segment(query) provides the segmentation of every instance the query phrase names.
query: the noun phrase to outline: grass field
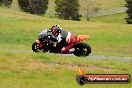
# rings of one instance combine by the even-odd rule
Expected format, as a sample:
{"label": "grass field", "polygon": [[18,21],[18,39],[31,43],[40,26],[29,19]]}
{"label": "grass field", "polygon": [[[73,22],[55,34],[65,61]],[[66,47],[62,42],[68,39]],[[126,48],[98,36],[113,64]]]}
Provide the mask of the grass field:
{"label": "grass field", "polygon": [[110,23],[126,23],[125,18],[127,17],[126,13],[119,13],[121,14],[116,14],[110,15],[100,16],[91,18],[91,22],[97,22]]}
{"label": "grass field", "polygon": [[[87,88],[96,88],[94,87],[101,88],[131,88],[132,83],[128,84],[99,84],[101,85],[96,84],[92,84],[81,86],[76,83],[75,78],[78,72],[78,66],[82,66],[86,69],[89,74],[93,73],[95,74],[108,73],[119,74],[123,73],[132,74],[132,63],[128,62],[108,60],[93,60],[88,57],[83,57],[67,56],[56,54],[47,54],[49,53],[44,54],[42,53],[38,54],[31,52],[31,44],[36,40],[39,33],[44,28],[51,27],[51,25],[59,24],[63,28],[76,34],[89,34],[90,38],[85,42],[89,43],[92,47],[92,55],[102,55],[109,56],[109,55],[122,57],[132,57],[132,29],[132,25],[128,25],[123,22],[119,23],[106,21],[103,21],[103,17],[91,20],[94,22],[80,21],[71,21],[55,19],[56,18],[52,19],[44,17],[36,16],[16,11],[0,8],[0,64],[0,88],[56,88],[82,88],[80,87]],[[102,22],[98,21],[102,18]],[[104,19],[107,20],[105,16]]]}

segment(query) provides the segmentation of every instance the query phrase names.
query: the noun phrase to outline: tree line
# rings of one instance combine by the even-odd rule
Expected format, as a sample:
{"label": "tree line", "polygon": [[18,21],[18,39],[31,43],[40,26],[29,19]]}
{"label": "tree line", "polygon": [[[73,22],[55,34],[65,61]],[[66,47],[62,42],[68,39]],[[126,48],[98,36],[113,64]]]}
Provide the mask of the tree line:
{"label": "tree line", "polygon": [[[77,0],[55,0],[55,5],[56,3],[55,9],[56,13],[55,13],[58,18],[69,20],[80,20],[79,15],[79,1]],[[22,11],[27,12],[33,14],[39,14],[37,15],[45,14],[47,9],[48,9],[48,0],[18,0],[19,7]]]}
{"label": "tree line", "polygon": [[128,18],[126,18],[126,20],[128,24],[132,24],[132,0],[124,0],[126,1],[126,5],[124,5],[128,8],[126,12],[128,14]]}
{"label": "tree line", "polygon": [[12,0],[0,0],[0,5],[1,7],[5,7],[10,8],[12,3]]}
{"label": "tree line", "polygon": [[[61,19],[70,20],[78,20],[79,22],[81,15],[79,13],[80,4],[79,6],[79,0],[55,0],[55,5],[56,3],[55,10],[55,16],[56,16]],[[38,15],[45,14],[47,9],[48,9],[48,0],[18,0],[18,4],[20,9],[25,12]],[[93,7],[92,2],[91,4],[92,0],[85,0],[86,4],[85,2],[84,8],[86,17],[89,22],[90,18],[90,14],[94,8]],[[130,24],[132,24],[132,0],[124,0],[126,1],[126,5],[124,5],[128,8],[126,12],[127,12],[128,16],[128,18],[126,18],[126,22]],[[10,8],[12,3],[12,0],[0,0],[0,5],[1,7],[5,7]]]}

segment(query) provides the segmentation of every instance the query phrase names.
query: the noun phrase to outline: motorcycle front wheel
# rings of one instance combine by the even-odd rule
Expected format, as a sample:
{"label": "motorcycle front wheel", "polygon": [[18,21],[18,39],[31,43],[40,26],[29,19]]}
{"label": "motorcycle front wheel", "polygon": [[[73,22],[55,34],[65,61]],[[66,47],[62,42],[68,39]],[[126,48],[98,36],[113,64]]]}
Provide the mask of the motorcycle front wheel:
{"label": "motorcycle front wheel", "polygon": [[38,43],[34,42],[32,45],[32,48],[33,52],[40,52],[40,47]]}

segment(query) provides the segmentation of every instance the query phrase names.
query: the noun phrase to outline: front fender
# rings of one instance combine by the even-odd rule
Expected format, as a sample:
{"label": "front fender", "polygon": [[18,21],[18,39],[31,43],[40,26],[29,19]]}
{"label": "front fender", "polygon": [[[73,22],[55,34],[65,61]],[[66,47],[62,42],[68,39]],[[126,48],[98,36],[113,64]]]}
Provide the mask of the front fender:
{"label": "front fender", "polygon": [[41,40],[36,40],[36,43],[39,44],[40,48],[44,45],[39,41]]}
{"label": "front fender", "polygon": [[40,40],[36,40],[36,44],[37,42],[40,46],[40,43],[41,45]]}

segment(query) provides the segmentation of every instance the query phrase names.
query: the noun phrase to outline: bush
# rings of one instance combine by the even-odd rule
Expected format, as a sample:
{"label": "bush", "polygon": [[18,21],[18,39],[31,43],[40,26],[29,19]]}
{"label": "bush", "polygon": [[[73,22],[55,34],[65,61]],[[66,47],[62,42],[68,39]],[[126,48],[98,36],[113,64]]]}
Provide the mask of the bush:
{"label": "bush", "polygon": [[80,20],[79,9],[79,1],[77,0],[55,0],[56,8],[55,6],[56,16],[57,16],[62,19],[69,20]]}
{"label": "bush", "polygon": [[128,16],[128,18],[126,18],[126,20],[128,24],[132,24],[132,0],[125,0],[126,2],[126,7],[128,8],[126,12],[127,12]]}
{"label": "bush", "polygon": [[22,11],[31,13],[32,14],[45,14],[45,13],[48,8],[48,0],[18,0],[19,7]]}
{"label": "bush", "polygon": [[10,8],[12,3],[12,0],[0,0],[0,5],[1,7],[5,7]]}

